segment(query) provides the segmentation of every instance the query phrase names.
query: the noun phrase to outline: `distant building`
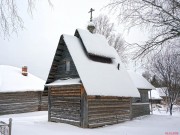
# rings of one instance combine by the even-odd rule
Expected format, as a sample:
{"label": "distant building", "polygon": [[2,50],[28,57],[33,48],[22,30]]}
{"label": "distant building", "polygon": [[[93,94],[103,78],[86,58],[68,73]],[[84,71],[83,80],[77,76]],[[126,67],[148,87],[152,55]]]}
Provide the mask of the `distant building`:
{"label": "distant building", "polygon": [[163,99],[164,98],[161,98],[157,90],[151,90],[151,94],[149,90],[149,99],[152,104],[161,104],[161,103]]}
{"label": "distant building", "polygon": [[45,82],[39,78],[31,74],[26,70],[28,70],[26,66],[22,67],[22,69],[6,65],[0,65],[0,115],[7,114],[19,113],[36,111],[41,110],[47,109],[47,98],[43,97],[42,94],[43,89]]}
{"label": "distant building", "polygon": [[141,75],[137,73],[132,71],[128,71],[129,74],[134,84],[138,90],[140,94],[140,98],[136,98],[134,97],[132,101],[132,116],[133,118],[136,117],[144,115],[150,114],[150,104],[148,95],[148,91],[150,94],[153,88],[154,89],[156,88],[151,84]]}

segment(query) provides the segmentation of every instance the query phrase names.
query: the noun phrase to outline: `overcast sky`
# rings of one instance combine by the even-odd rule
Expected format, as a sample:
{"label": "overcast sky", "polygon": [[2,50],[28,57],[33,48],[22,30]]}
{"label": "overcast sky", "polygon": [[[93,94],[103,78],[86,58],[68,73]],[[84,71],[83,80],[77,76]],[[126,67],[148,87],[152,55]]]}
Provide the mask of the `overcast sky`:
{"label": "overcast sky", "polygon": [[[108,12],[101,8],[108,4],[108,0],[59,0],[51,0],[53,5],[52,9],[48,4],[48,0],[36,1],[36,7],[33,12],[33,16],[29,15],[27,11],[27,0],[24,1],[18,1],[19,12],[24,22],[25,27],[23,31],[19,31],[18,35],[14,34],[8,39],[4,39],[4,37],[0,36],[0,64],[16,66],[21,68],[24,65],[28,66],[30,72],[39,77],[46,80],[58,43],[61,34],[68,34],[73,35],[76,28],[86,29],[90,16],[88,12],[90,8],[94,8],[96,12],[93,12],[93,17],[97,17],[100,14],[104,14]],[[140,42],[144,37],[140,31],[136,30],[131,30],[128,35],[124,33],[124,37],[127,41],[131,42]],[[117,31],[121,31],[121,29],[117,29]],[[115,22],[117,20],[111,20]],[[122,26],[118,28],[122,28]]]}

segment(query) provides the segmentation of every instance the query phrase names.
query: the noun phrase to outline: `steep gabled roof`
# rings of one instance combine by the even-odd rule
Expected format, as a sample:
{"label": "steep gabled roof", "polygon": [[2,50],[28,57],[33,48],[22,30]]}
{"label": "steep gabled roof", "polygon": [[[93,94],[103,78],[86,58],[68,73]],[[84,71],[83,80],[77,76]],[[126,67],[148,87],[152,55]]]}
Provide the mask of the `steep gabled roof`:
{"label": "steep gabled roof", "polygon": [[[127,72],[124,68],[118,55],[115,49],[109,46],[106,45],[108,45],[107,41],[104,40],[102,36],[92,35],[90,32],[78,29],[77,29],[76,33],[77,32],[79,33],[78,37],[66,35],[62,35],[61,38],[62,41],[59,42],[64,42],[67,47],[70,54],[76,67],[78,73],[80,77],[82,83],[88,95],[95,95],[114,96],[139,97],[139,93],[138,91],[131,80]],[[96,56],[106,57],[111,59],[112,63],[97,62],[89,58],[89,54],[92,54]],[[100,48],[96,50],[96,46],[97,46],[100,45],[102,46]],[[118,65],[120,66],[119,70],[117,69]],[[104,47],[107,49],[103,50],[103,48]],[[95,43],[99,43],[95,45],[94,46]],[[100,41],[95,41],[98,40]]]}
{"label": "steep gabled roof", "polygon": [[43,91],[43,88],[45,83],[46,82],[41,79],[29,73],[28,72],[28,76],[23,76],[21,73],[21,69],[12,66],[4,65],[0,65],[0,92],[12,92],[29,91]]}

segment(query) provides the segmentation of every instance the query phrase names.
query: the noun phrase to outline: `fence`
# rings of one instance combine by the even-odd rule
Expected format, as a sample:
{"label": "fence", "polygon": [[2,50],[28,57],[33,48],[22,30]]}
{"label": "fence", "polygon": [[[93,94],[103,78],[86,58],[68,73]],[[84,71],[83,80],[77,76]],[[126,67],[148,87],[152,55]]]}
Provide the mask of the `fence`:
{"label": "fence", "polygon": [[9,124],[6,123],[2,121],[0,121],[0,135],[11,135],[12,124],[12,120],[10,117],[9,122]]}

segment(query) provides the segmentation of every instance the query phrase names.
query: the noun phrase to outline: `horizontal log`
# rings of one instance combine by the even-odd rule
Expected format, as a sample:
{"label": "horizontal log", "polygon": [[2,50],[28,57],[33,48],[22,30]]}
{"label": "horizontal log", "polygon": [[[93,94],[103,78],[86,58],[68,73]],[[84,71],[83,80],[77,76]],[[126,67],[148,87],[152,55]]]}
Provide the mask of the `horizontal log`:
{"label": "horizontal log", "polygon": [[0,111],[0,115],[9,114],[23,113],[27,112],[31,112],[38,111],[38,107],[34,107],[30,108],[17,108],[13,110],[12,109],[10,110],[2,110]]}
{"label": "horizontal log", "polygon": [[65,116],[71,115],[75,117],[80,117],[80,113],[77,113],[77,110],[76,112],[70,111],[59,111],[57,112],[51,111],[51,113],[49,114],[54,115],[67,115]]}
{"label": "horizontal log", "polygon": [[129,115],[130,113],[130,111],[128,110],[120,110],[122,111],[118,111],[110,112],[109,111],[103,112],[98,113],[100,112],[90,113],[88,115],[89,118],[94,117],[108,116],[111,115],[125,115],[125,114]]}
{"label": "horizontal log", "polygon": [[72,115],[58,114],[59,115],[55,114],[51,114],[51,116],[49,117],[59,118],[72,120],[76,121],[80,121],[80,116],[76,115]]}
{"label": "horizontal log", "polygon": [[62,94],[63,93],[80,93],[80,90],[78,89],[71,89],[73,90],[69,89],[61,89],[63,90],[59,89],[61,90],[54,90],[50,92],[54,94],[55,93],[59,94],[58,93]]}
{"label": "horizontal log", "polygon": [[53,109],[56,110],[54,109],[59,110],[80,110],[80,107],[72,106],[56,106],[52,105],[51,108],[52,109]]}
{"label": "horizontal log", "polygon": [[110,117],[106,117],[102,118],[104,117],[100,118],[95,118],[91,120],[87,121],[90,123],[88,124],[97,123],[104,123],[114,121],[116,121],[117,124],[119,121],[125,121],[129,120],[129,117],[128,116],[124,116],[122,119],[122,117],[118,117],[114,116],[115,117],[111,116],[112,117],[108,116]]}
{"label": "horizontal log", "polygon": [[107,101],[116,102],[114,101],[119,102],[121,101],[122,103],[122,101],[127,102],[131,101],[129,99],[125,99],[111,98],[88,98],[88,101],[94,102],[92,101],[98,101],[98,100],[102,102],[105,101]]}
{"label": "horizontal log", "polygon": [[74,125],[80,127],[80,122],[78,121],[73,121],[66,119],[68,120],[64,119],[60,119],[52,117],[50,119],[51,122],[55,122],[66,123],[72,125]]}
{"label": "horizontal log", "polygon": [[99,108],[97,109],[106,108],[129,108],[130,106],[130,104],[120,104],[122,105],[117,104],[113,105],[114,104],[108,105],[91,105],[91,104],[87,107],[90,109],[94,109]]}
{"label": "horizontal log", "polygon": [[106,111],[104,112],[111,111],[109,112],[115,111],[128,110],[130,110],[130,107],[107,107],[109,108],[104,107],[102,108],[90,108],[88,109],[90,113],[91,112],[97,112],[97,111],[101,112],[104,111],[102,112]]}
{"label": "horizontal log", "polygon": [[91,128],[95,128],[104,126],[109,125],[111,125],[119,123],[130,120],[128,119],[123,119],[125,120],[121,120],[115,121],[117,120],[113,121],[109,121],[97,123],[89,123],[89,126],[87,127]]}
{"label": "horizontal log", "polygon": [[56,96],[61,97],[80,97],[80,93],[51,93],[51,96],[55,96],[54,97]]}
{"label": "horizontal log", "polygon": [[54,96],[50,96],[51,100],[54,101],[52,100],[58,101],[56,100],[65,101],[80,101],[80,97],[79,96],[75,97],[62,97]]}
{"label": "horizontal log", "polygon": [[52,114],[54,112],[55,113],[59,113],[63,112],[69,114],[67,113],[72,114],[70,113],[75,114],[80,114],[80,110],[78,108],[76,109],[66,108],[68,109],[64,108],[57,108],[59,109],[55,108],[51,108],[51,110]]}
{"label": "horizontal log", "polygon": [[53,103],[52,106],[60,108],[59,107],[61,108],[66,107],[70,108],[72,107],[75,108],[73,107],[80,108],[80,104],[66,103]]}
{"label": "horizontal log", "polygon": [[89,105],[122,105],[127,104],[128,105],[129,104],[130,106],[130,102],[114,101],[98,101],[100,102],[96,101],[91,101],[93,102],[89,101],[88,104]]}
{"label": "horizontal log", "polygon": [[121,100],[125,99],[123,100],[130,100],[130,97],[126,97],[112,96],[93,96],[89,95],[88,98],[88,100],[103,99],[110,99]]}
{"label": "horizontal log", "polygon": [[109,119],[113,119],[114,118],[118,120],[119,119],[128,118],[131,116],[128,114],[118,114],[112,115],[114,114],[111,114],[107,115],[100,115],[96,116],[98,115],[94,116],[88,117],[90,123],[91,120],[99,120],[106,119],[104,120]]}
{"label": "horizontal log", "polygon": [[79,90],[81,88],[81,84],[74,84],[76,85],[66,86],[58,86],[49,88],[51,89],[51,91],[65,90]]}
{"label": "horizontal log", "polygon": [[52,99],[51,104],[57,104],[55,103],[60,104],[80,104],[80,101],[79,100],[76,102],[69,100],[71,101],[59,100],[53,100]]}
{"label": "horizontal log", "polygon": [[6,102],[0,103],[0,106],[9,106],[7,105],[12,106],[23,104],[40,104],[40,101],[34,101],[20,102],[13,101],[11,102]]}
{"label": "horizontal log", "polygon": [[37,105],[35,106],[18,106],[6,108],[0,108],[0,111],[7,111],[16,110],[23,109],[34,108],[38,108],[40,106]]}
{"label": "horizontal log", "polygon": [[30,91],[20,92],[16,91],[18,92],[1,92],[0,97],[1,98],[5,97],[4,96],[8,97],[7,96],[11,97],[12,96],[35,96],[39,94],[39,93],[43,93],[39,91]]}
{"label": "horizontal log", "polygon": [[13,103],[11,104],[15,103],[14,104],[22,103],[26,103],[33,102],[31,103],[35,102],[33,103],[41,101],[39,100],[41,99],[37,99],[37,98],[33,100],[34,99],[30,100],[32,99],[21,99],[23,100],[19,99],[13,98],[15,99],[7,99],[9,100],[3,99],[5,100],[0,100],[0,104],[2,105],[3,104],[9,104]]}

